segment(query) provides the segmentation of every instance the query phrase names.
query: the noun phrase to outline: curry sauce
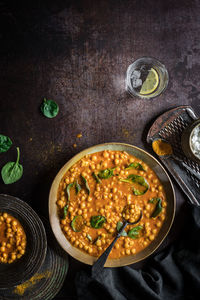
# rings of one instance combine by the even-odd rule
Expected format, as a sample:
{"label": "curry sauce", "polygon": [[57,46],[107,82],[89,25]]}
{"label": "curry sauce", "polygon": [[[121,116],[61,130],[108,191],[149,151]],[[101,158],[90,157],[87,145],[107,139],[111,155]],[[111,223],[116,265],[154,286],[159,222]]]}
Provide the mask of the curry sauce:
{"label": "curry sauce", "polygon": [[128,225],[116,243],[108,258],[119,258],[126,255],[132,255],[139,252],[150,244],[156,237],[165,219],[167,202],[164,187],[155,173],[148,165],[139,159],[123,151],[114,151],[108,150],[87,155],[80,160],[69,169],[63,177],[60,183],[57,196],[57,201],[58,213],[62,230],[68,240],[73,246],[86,252],[93,256],[100,256],[110,244],[120,229],[125,219],[133,223],[138,217],[142,210],[142,219],[135,225]]}

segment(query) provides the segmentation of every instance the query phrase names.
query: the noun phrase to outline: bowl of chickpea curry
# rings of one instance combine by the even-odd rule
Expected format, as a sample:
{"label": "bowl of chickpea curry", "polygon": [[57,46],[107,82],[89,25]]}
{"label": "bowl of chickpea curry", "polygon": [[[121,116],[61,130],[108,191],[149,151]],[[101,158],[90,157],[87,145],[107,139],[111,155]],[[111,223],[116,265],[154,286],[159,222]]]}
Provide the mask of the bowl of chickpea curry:
{"label": "bowl of chickpea curry", "polygon": [[18,285],[32,277],[40,268],[44,260],[46,255],[47,243],[45,230],[41,221],[37,215],[29,205],[20,199],[7,195],[1,195],[0,196],[0,288],[9,288]]}
{"label": "bowl of chickpea curry", "polygon": [[175,210],[175,195],[171,180],[162,166],[153,156],[141,149],[131,145],[119,143],[106,143],[89,148],[79,153],[66,163],[54,179],[49,196],[49,213],[52,229],[58,241],[65,251],[82,262],[92,265],[111,243],[123,225],[123,219],[133,223],[142,212],[142,219],[134,226],[128,225],[121,235],[108,257],[105,267],[117,267],[135,263],[147,257],[155,251],[167,235],[173,222]]}

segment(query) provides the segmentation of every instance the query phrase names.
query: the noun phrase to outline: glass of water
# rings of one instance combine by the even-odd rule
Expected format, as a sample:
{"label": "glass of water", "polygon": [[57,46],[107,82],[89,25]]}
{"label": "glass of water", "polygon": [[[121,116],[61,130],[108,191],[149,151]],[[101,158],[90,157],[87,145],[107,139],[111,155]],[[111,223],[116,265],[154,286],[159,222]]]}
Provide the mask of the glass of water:
{"label": "glass of water", "polygon": [[157,96],[161,94],[166,88],[168,84],[169,78],[168,72],[166,68],[162,63],[155,59],[150,57],[142,57],[137,60],[130,65],[127,70],[126,77],[126,89],[131,95],[140,97],[141,98],[152,98]]}

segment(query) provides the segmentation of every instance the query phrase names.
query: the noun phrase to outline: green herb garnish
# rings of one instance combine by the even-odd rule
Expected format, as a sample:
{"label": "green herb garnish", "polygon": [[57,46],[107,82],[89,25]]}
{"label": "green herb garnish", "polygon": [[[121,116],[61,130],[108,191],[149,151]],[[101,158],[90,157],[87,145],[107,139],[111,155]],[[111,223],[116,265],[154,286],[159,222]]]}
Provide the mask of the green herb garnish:
{"label": "green herb garnish", "polygon": [[81,177],[85,185],[88,195],[90,194],[90,188],[86,179],[82,174]]}
{"label": "green herb garnish", "polygon": [[99,215],[97,216],[92,216],[90,220],[91,227],[95,228],[96,229],[102,228],[103,224],[106,222],[106,218],[103,216]]}
{"label": "green herb garnish", "polygon": [[152,198],[152,199],[148,201],[151,203],[156,204],[155,209],[151,215],[151,218],[154,218],[158,216],[162,210],[162,200],[159,198]]}
{"label": "green herb garnish", "polygon": [[45,97],[44,100],[40,107],[42,112],[44,116],[48,118],[52,118],[56,117],[59,111],[59,107],[57,103],[56,102],[52,100],[47,100]]}
{"label": "green herb garnish", "polygon": [[16,162],[9,162],[4,165],[1,171],[1,175],[4,183],[7,184],[11,184],[17,181],[22,177],[23,173],[23,166],[20,164],[19,163],[20,154],[19,147],[17,147],[17,158]]}
{"label": "green herb garnish", "polygon": [[113,176],[114,175],[113,172],[115,169],[115,168],[110,169],[112,168],[108,168],[104,170],[102,170],[98,173],[98,177],[101,179],[107,179]]}
{"label": "green herb garnish", "polygon": [[12,142],[10,138],[6,136],[0,134],[0,153],[2,153],[8,151],[11,146],[12,146]]}
{"label": "green herb garnish", "polygon": [[99,175],[96,175],[93,171],[92,175],[94,179],[95,179],[97,183],[101,183],[101,181],[98,176]]}
{"label": "green herb garnish", "polygon": [[67,191],[68,201],[70,201],[70,190],[74,185],[74,183],[69,183],[71,184],[67,185],[66,190]]}
{"label": "green herb garnish", "polygon": [[75,182],[75,186],[76,194],[78,194],[80,192],[81,188],[80,183],[79,185],[78,181]]}
{"label": "green herb garnish", "polygon": [[139,233],[140,231],[143,227],[140,225],[135,227],[134,227],[128,231],[128,237],[129,237],[133,239],[137,239],[139,237]]}
{"label": "green herb garnish", "polygon": [[65,219],[67,215],[68,207],[70,205],[67,204],[63,209],[63,219]]}
{"label": "green herb garnish", "polygon": [[121,178],[119,179],[120,181],[132,184],[132,183],[136,183],[146,188],[142,191],[139,190],[134,187],[132,187],[133,192],[136,196],[145,194],[149,188],[149,185],[147,181],[144,177],[133,174],[131,174],[125,179]]}
{"label": "green herb garnish", "polygon": [[129,164],[129,166],[125,168],[126,170],[133,169],[145,171],[145,170],[141,164],[139,163],[135,163],[137,162]]}
{"label": "green herb garnish", "polygon": [[[117,231],[119,232],[123,225],[123,222],[119,221],[118,223],[117,221]],[[127,236],[127,233],[124,229],[120,234],[120,236]]]}

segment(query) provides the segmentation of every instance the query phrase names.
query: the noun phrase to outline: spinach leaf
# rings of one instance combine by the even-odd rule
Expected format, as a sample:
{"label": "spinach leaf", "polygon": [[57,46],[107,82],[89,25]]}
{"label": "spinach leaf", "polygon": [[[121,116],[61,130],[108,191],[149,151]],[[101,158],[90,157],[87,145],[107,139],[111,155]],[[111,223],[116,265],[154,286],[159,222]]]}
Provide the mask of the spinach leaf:
{"label": "spinach leaf", "polygon": [[86,236],[91,243],[93,241],[91,236],[88,234]]}
{"label": "spinach leaf", "polygon": [[[119,232],[123,225],[123,222],[119,221],[118,223],[117,221],[117,231]],[[127,236],[127,232],[124,230],[123,230],[120,235],[121,236]]]}
{"label": "spinach leaf", "polygon": [[68,207],[70,205],[67,204],[63,209],[63,219],[65,219],[67,215]]}
{"label": "spinach leaf", "polygon": [[81,177],[82,178],[86,188],[88,195],[90,194],[90,188],[86,179],[82,174]]}
{"label": "spinach leaf", "polygon": [[99,215],[97,216],[92,216],[90,220],[91,227],[95,228],[96,229],[102,228],[103,224],[106,222],[106,218],[103,216]]}
{"label": "spinach leaf", "polygon": [[95,179],[97,183],[101,183],[101,181],[98,176],[99,175],[96,175],[93,171],[92,175],[94,179]]}
{"label": "spinach leaf", "polygon": [[47,100],[45,97],[44,100],[40,107],[42,112],[44,116],[48,118],[52,118],[56,117],[59,111],[59,107],[57,103],[56,102],[52,100]]}
{"label": "spinach leaf", "polygon": [[70,201],[70,190],[74,185],[74,183],[69,183],[71,184],[67,185],[66,190],[68,198],[68,201]]}
{"label": "spinach leaf", "polygon": [[140,231],[143,227],[140,225],[135,227],[134,227],[128,231],[128,237],[129,237],[133,239],[137,239],[139,237],[139,233]]}
{"label": "spinach leaf", "polygon": [[136,183],[140,185],[145,187],[146,188],[142,191],[139,190],[134,187],[132,187],[132,188],[134,195],[138,196],[141,195],[145,194],[149,188],[149,185],[147,181],[144,177],[133,174],[130,174],[126,179],[120,178],[119,180],[122,182],[131,183],[129,184],[134,183]]}
{"label": "spinach leaf", "polygon": [[151,215],[151,218],[154,218],[158,216],[162,210],[162,200],[159,198],[152,198],[152,199],[148,201],[151,203],[156,204],[155,209]]}
{"label": "spinach leaf", "polygon": [[12,142],[10,138],[6,136],[0,134],[0,153],[2,153],[8,151],[12,144]]}
{"label": "spinach leaf", "polygon": [[80,192],[81,188],[80,183],[79,185],[78,181],[75,182],[75,186],[76,194],[78,194]]}
{"label": "spinach leaf", "polygon": [[128,170],[131,169],[135,169],[145,171],[145,170],[141,164],[139,163],[135,163],[137,162],[129,164],[129,166],[124,169]]}
{"label": "spinach leaf", "polygon": [[115,169],[116,168],[107,168],[109,169],[102,170],[98,173],[98,177],[101,179],[107,179],[113,176],[114,175],[113,172]]}
{"label": "spinach leaf", "polygon": [[146,187],[148,190],[149,186],[148,183],[146,179],[144,177],[133,174],[131,174],[128,176],[128,180],[129,179],[133,180],[131,181],[139,184],[142,186]]}
{"label": "spinach leaf", "polygon": [[3,167],[1,171],[1,175],[4,183],[7,184],[11,184],[17,181],[22,177],[23,173],[23,166],[20,164],[19,163],[20,154],[19,147],[17,147],[17,158],[16,162],[9,162],[5,165]]}

